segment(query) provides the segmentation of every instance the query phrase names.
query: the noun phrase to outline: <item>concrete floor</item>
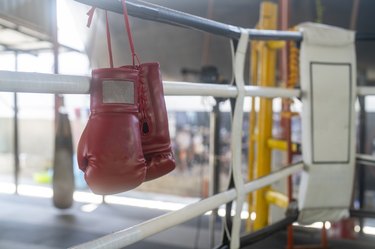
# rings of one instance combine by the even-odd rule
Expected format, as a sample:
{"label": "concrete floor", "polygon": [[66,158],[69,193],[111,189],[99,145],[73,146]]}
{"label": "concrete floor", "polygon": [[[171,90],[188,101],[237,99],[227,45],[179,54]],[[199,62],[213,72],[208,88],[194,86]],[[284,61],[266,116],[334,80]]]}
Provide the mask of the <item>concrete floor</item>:
{"label": "concrete floor", "polygon": [[[375,249],[375,237],[366,235],[367,236],[361,236],[356,240],[348,240],[328,239],[328,249]],[[304,247],[299,247],[299,249],[303,248],[310,249],[318,249],[318,247],[311,247],[315,245],[320,245],[320,232],[315,230],[305,229],[298,228],[300,229],[294,229],[294,246],[306,246]],[[277,233],[262,241],[257,243],[243,248],[247,249],[286,249],[285,245],[287,244],[287,235],[286,231],[282,231]]]}
{"label": "concrete floor", "polygon": [[[72,209],[62,211],[53,207],[51,199],[0,194],[0,249],[54,249],[70,247],[131,226],[166,213],[165,211],[127,206],[102,204],[91,212],[82,212],[82,207],[87,204],[75,203]],[[208,216],[201,217],[201,226],[199,232],[198,246],[196,248],[196,242],[198,219],[195,219],[165,231],[127,248],[134,249],[146,248],[159,249],[181,249],[208,248]],[[331,249],[375,249],[375,236],[367,236],[355,241],[329,240],[329,244]],[[245,248],[264,249],[285,249],[286,237],[284,230],[263,241]],[[297,229],[295,236],[296,244],[319,243],[319,233]],[[216,231],[217,244],[220,239],[220,223]]]}
{"label": "concrete floor", "polygon": [[[65,248],[98,238],[109,233],[123,229],[161,215],[167,212],[158,210],[125,206],[104,204],[100,205],[93,211],[88,213],[81,210],[85,204],[77,203],[70,210],[58,210],[52,206],[52,202],[50,199],[0,194],[0,249],[32,249],[36,248],[41,249],[52,249]],[[149,248],[157,249],[162,248],[167,249],[194,248],[197,234],[198,219],[195,219],[165,231],[129,247],[130,249]],[[201,225],[198,248],[208,248],[208,217],[201,217]],[[216,236],[219,238],[220,228],[218,228]]]}

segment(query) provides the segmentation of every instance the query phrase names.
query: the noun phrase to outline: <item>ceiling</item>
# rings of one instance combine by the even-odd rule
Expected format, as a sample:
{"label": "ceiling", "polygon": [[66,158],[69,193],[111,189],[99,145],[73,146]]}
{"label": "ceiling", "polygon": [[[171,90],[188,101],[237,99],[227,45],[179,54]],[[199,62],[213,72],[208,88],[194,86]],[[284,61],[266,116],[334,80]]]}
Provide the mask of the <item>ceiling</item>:
{"label": "ceiling", "polygon": [[[49,0],[0,0],[0,52],[15,52],[36,54],[42,51],[50,51],[53,47],[53,32],[55,24],[53,12],[54,4],[55,1]],[[60,45],[62,51],[72,51],[73,49],[67,46]]]}

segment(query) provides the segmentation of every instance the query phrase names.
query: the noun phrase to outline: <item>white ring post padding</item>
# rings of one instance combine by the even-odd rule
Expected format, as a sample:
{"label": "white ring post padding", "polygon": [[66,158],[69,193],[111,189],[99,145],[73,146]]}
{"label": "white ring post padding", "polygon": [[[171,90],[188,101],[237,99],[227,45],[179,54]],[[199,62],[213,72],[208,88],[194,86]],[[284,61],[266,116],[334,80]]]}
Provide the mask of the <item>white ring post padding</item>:
{"label": "white ring post padding", "polygon": [[[116,232],[71,248],[72,249],[118,249],[133,244],[153,235],[194,218],[220,206],[236,198],[236,189],[231,189],[187,206],[179,210],[171,212],[123,230]],[[292,174],[299,172],[303,169],[303,162],[283,168],[264,177],[257,179],[244,185],[245,193],[251,192],[271,184]]]}
{"label": "white ring post padding", "polygon": [[245,58],[247,49],[249,42],[249,34],[247,29],[241,29],[241,36],[238,43],[235,55],[235,71],[234,69],[235,80],[238,91],[234,112],[234,115],[232,125],[231,141],[232,161],[232,168],[234,183],[237,192],[236,207],[236,211],[233,220],[230,247],[232,249],[236,249],[240,247],[241,212],[245,197],[243,177],[242,172],[242,151],[243,109],[245,93],[244,74]]}
{"label": "white ring post padding", "polygon": [[88,93],[90,85],[90,77],[81,76],[48,74],[40,73],[28,73],[5,71],[0,71],[0,91],[9,92],[17,92],[40,93],[48,93],[71,94],[83,94]]}
{"label": "white ring post padding", "polygon": [[303,109],[301,114],[302,134],[301,148],[303,152],[302,156],[305,164],[305,169],[301,176],[298,199],[299,213],[298,222],[302,224],[310,224],[317,221],[336,221],[349,216],[349,210],[352,200],[352,196],[355,165],[355,116],[356,76],[355,32],[331,26],[313,23],[304,23],[299,26],[303,32],[303,40],[300,51],[300,68]]}

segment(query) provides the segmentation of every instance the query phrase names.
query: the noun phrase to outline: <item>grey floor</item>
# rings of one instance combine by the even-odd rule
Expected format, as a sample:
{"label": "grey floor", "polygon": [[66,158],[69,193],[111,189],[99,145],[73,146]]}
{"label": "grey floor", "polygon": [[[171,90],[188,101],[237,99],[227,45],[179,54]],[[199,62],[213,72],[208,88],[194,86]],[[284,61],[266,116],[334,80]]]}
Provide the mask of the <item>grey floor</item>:
{"label": "grey floor", "polygon": [[[26,248],[31,249],[50,249],[65,248],[85,242],[89,241],[112,232],[120,230],[161,215],[167,212],[152,209],[115,205],[102,204],[92,212],[88,213],[81,211],[82,203],[75,203],[72,209],[62,211],[53,207],[51,200],[40,198],[10,195],[4,195],[0,194],[0,249],[22,249]],[[172,248],[180,249],[185,248],[194,248],[197,235],[198,220],[195,219],[170,229],[151,237],[146,240],[126,248],[134,249],[145,248],[151,248],[156,249],[163,248],[167,249]],[[208,248],[208,217],[200,217],[200,227],[198,248]],[[220,228],[218,228],[216,235],[219,239]]]}
{"label": "grey floor", "polygon": [[[375,249],[375,237],[371,236],[359,236],[357,240],[348,240],[328,239],[328,245],[329,249]],[[294,229],[294,246],[303,246],[307,249],[314,245],[320,245],[320,232],[303,229]],[[282,232],[277,233],[262,241],[257,243],[243,248],[247,249],[285,249],[286,241],[287,236],[285,231],[280,231]]]}
{"label": "grey floor", "polygon": [[[52,249],[65,248],[85,242],[124,228],[128,227],[157,216],[164,214],[166,212],[150,209],[106,204],[100,205],[93,212],[87,213],[81,210],[83,204],[77,203],[71,209],[63,211],[54,208],[50,199],[0,194],[0,249]],[[198,220],[194,219],[126,248],[135,249],[147,248],[158,249],[208,248],[208,217],[201,217],[198,244],[196,244]],[[329,244],[331,249],[375,249],[375,236],[366,236],[354,241],[329,240]],[[286,233],[282,231],[261,242],[245,248],[264,249],[285,249]],[[297,230],[295,236],[296,244],[309,244],[319,242],[319,233]],[[219,223],[215,237],[219,240],[221,228]]]}

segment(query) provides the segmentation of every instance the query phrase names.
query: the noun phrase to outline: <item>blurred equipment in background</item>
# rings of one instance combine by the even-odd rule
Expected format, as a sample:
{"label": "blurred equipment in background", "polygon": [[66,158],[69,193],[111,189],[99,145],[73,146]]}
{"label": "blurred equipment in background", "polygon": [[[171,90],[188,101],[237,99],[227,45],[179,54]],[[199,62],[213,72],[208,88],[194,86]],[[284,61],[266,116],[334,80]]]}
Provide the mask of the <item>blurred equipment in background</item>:
{"label": "blurred equipment in background", "polygon": [[67,113],[58,112],[56,128],[55,139],[54,161],[53,166],[53,203],[55,207],[62,209],[70,208],[73,203],[73,195],[75,187],[74,183],[73,164],[73,146],[71,128],[69,119]]}

